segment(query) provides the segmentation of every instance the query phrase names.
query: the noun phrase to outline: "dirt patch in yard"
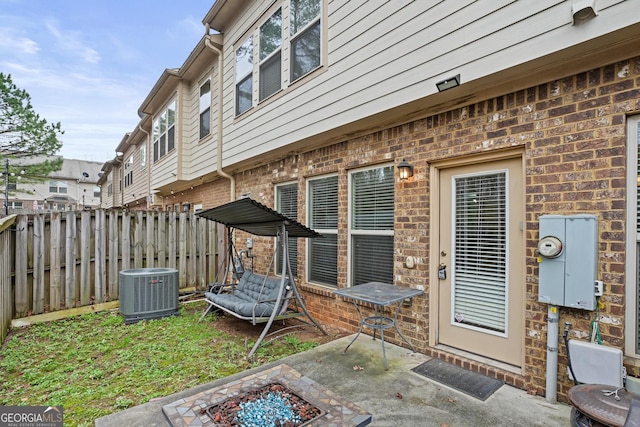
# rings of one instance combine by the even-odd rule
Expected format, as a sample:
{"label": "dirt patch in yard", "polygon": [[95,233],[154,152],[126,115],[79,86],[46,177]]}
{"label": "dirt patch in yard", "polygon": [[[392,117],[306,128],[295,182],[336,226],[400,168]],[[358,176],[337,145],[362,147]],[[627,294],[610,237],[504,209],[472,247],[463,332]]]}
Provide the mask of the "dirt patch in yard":
{"label": "dirt patch in yard", "polygon": [[[248,340],[257,340],[264,328],[265,324],[258,324],[254,325],[249,321],[240,319],[227,314],[219,314],[214,326],[219,330],[224,332],[235,338],[240,338],[244,337]],[[284,333],[288,332],[292,335],[296,336],[301,342],[315,342],[322,344],[335,340],[350,334],[350,332],[331,325],[321,325],[328,335],[325,335],[314,326],[305,325],[305,327],[292,329],[282,332]],[[270,329],[270,333],[295,325],[301,325],[300,321],[296,319],[289,319],[282,321],[274,321]],[[278,334],[274,336],[279,336],[282,334]]]}

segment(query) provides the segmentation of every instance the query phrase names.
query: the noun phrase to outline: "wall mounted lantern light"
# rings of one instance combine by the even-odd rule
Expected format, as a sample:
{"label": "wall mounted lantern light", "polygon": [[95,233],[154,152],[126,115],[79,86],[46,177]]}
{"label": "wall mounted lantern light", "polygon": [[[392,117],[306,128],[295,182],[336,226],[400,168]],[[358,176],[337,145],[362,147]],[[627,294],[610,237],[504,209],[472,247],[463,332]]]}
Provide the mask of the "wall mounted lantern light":
{"label": "wall mounted lantern light", "polygon": [[456,87],[460,85],[460,74],[457,74],[457,75],[436,83],[436,86],[439,92],[440,92]]}
{"label": "wall mounted lantern light", "polygon": [[408,179],[413,176],[413,165],[409,164],[404,158],[398,165],[399,174],[400,180],[404,181]]}
{"label": "wall mounted lantern light", "polygon": [[573,26],[580,22],[588,20],[596,16],[597,14],[595,4],[595,0],[574,0],[572,4],[572,20]]}

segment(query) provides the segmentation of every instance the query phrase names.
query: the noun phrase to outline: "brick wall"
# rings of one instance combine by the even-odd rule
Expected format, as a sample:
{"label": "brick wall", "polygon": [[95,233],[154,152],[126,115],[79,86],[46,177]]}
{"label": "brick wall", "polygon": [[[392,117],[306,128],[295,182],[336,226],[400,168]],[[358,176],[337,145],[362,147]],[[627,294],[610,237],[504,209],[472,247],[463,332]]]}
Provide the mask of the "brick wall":
{"label": "brick wall", "polygon": [[[347,284],[347,177],[350,169],[379,164],[399,163],[404,157],[415,166],[414,177],[408,182],[396,181],[395,256],[395,283],[425,290],[425,294],[402,311],[400,327],[420,351],[496,377],[537,394],[544,395],[546,352],[546,304],[537,303],[538,266],[535,254],[538,237],[538,217],[542,214],[593,213],[599,217],[599,275],[606,285],[599,312],[602,338],[607,345],[622,348],[624,343],[624,311],[626,128],[626,114],[640,113],[640,57],[626,61],[469,105],[450,111],[308,152],[294,155],[237,174],[237,194],[250,193],[251,197],[269,206],[274,206],[274,184],[297,181],[299,185],[299,221],[306,223],[306,179],[335,172],[339,175],[340,214],[338,282],[341,287]],[[525,365],[521,376],[430,348],[428,314],[429,307],[430,161],[514,148],[524,149],[526,189],[526,240]],[[302,239],[299,246],[299,283],[304,290],[309,309],[320,322],[331,323],[355,331],[359,322],[352,304],[332,296],[332,290],[305,283],[305,245]],[[562,308],[560,322],[569,321],[573,324],[572,337],[586,338],[594,313]],[[559,393],[562,400],[571,384],[565,373],[566,352],[560,342]],[[405,261],[409,255],[416,261],[415,269],[406,268]],[[401,343],[389,333],[390,341]]]}
{"label": "brick wall", "polygon": [[167,206],[176,205],[182,206],[183,203],[189,203],[191,206],[191,211],[193,211],[193,206],[199,204],[203,204],[203,209],[207,209],[213,207],[226,203],[230,201],[230,194],[229,181],[225,179],[219,179],[212,182],[206,183],[182,190],[174,192],[162,197],[163,205],[157,209],[166,210]]}

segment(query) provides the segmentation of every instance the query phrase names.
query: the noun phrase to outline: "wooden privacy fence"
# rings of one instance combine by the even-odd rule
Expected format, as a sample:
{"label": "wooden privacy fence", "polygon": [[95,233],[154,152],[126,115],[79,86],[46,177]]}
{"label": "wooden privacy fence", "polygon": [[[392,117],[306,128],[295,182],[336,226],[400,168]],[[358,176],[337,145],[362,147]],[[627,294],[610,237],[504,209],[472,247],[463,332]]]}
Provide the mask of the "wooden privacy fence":
{"label": "wooden privacy fence", "polygon": [[10,244],[11,242],[11,236],[10,227],[14,224],[16,217],[13,215],[5,218],[0,218],[0,345],[4,341],[10,324],[13,317],[12,278],[11,269],[12,253]]}
{"label": "wooden privacy fence", "polygon": [[6,330],[6,317],[12,318],[104,302],[118,299],[119,271],[134,268],[168,267],[178,269],[179,287],[202,289],[215,278],[216,246],[216,224],[191,213],[144,211],[96,211],[76,211],[12,216],[13,227],[3,229],[0,221],[0,302],[2,330]]}

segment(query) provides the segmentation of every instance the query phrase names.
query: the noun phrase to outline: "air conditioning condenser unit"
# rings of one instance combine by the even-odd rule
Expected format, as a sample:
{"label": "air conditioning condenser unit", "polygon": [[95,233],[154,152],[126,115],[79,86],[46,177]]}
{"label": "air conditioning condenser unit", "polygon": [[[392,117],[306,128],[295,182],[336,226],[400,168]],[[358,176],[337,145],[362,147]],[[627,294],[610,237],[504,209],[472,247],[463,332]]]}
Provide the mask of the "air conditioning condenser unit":
{"label": "air conditioning condenser unit", "polygon": [[178,270],[170,268],[139,268],[124,270],[119,273],[119,292],[120,312],[124,317],[126,325],[143,320],[155,319],[179,314],[179,293]]}

